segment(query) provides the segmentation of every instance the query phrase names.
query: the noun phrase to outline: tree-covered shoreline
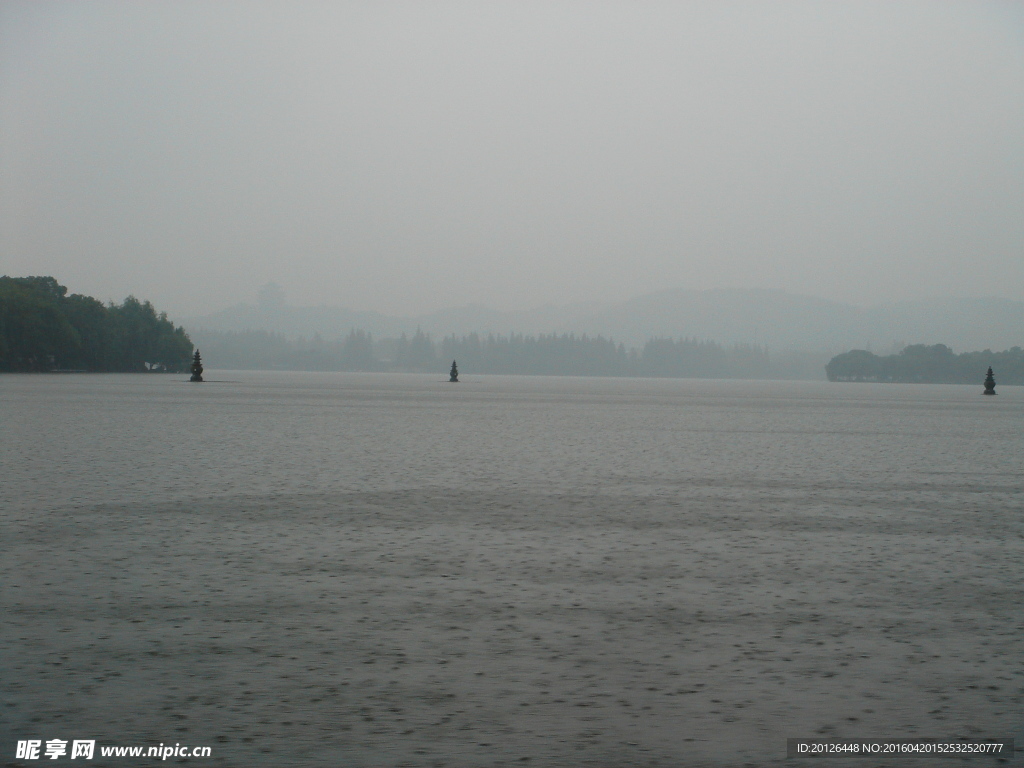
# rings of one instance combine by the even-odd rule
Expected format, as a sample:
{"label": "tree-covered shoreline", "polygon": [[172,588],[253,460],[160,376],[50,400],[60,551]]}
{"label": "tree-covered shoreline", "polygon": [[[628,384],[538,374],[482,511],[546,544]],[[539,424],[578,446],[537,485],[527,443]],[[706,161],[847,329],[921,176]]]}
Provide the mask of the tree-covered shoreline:
{"label": "tree-covered shoreline", "polygon": [[19,277],[0,276],[0,372],[45,372],[68,371],[99,372],[180,372],[188,370],[194,346],[183,328],[175,326],[164,313],[158,313],[149,301],[142,302],[131,295],[120,304],[104,304],[95,298],[78,294],[67,295],[67,289],[51,276]]}
{"label": "tree-covered shoreline", "polygon": [[266,331],[198,331],[194,332],[206,359],[223,368],[281,370],[434,372],[447,374],[453,359],[457,360],[460,371],[469,374],[493,374],[691,378],[822,378],[823,357],[817,355],[794,353],[771,355],[766,348],[754,345],[735,345],[728,347],[708,340],[652,338],[641,348],[630,348],[602,336],[567,334],[487,334],[449,335],[437,342],[424,332],[379,339],[362,330],[352,330],[347,336],[328,341],[315,334],[312,339],[291,337]]}
{"label": "tree-covered shoreline", "polygon": [[[455,358],[465,373],[690,378],[813,378],[812,367],[820,378],[821,358],[795,353],[772,355],[761,345],[724,345],[694,338],[651,338],[640,348],[630,348],[602,336],[566,334],[450,335],[437,342],[420,330],[410,337],[375,339],[365,331],[353,330],[346,336],[327,342],[319,336],[292,339],[267,331],[201,332],[206,360],[217,368],[287,370],[445,372]],[[129,296],[120,304],[105,304],[89,296],[71,294],[52,277],[0,277],[0,372],[186,372],[194,349],[190,336],[147,302]],[[824,368],[829,381],[978,384],[989,366],[995,370],[998,384],[1024,386],[1024,351],[1019,346],[1003,352],[984,351],[955,354],[947,345],[914,345],[904,348],[899,354],[879,356],[865,350],[852,350],[832,358]]]}
{"label": "tree-covered shoreline", "polygon": [[989,367],[994,369],[997,383],[1003,385],[1024,385],[1024,350],[1017,346],[1002,352],[987,350],[956,354],[944,344],[928,345],[918,344],[905,347],[898,355],[878,356],[866,350],[853,350],[832,358],[826,366],[826,373],[829,381],[907,383],[981,384]]}

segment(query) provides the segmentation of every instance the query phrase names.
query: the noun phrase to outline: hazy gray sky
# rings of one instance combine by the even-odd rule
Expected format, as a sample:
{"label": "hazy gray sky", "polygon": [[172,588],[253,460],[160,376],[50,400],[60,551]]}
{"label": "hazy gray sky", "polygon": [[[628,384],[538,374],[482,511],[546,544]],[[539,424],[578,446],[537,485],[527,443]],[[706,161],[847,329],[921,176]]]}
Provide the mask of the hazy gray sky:
{"label": "hazy gray sky", "polygon": [[0,4],[0,274],[53,274],[75,291],[119,300],[130,292],[176,314],[198,313],[253,299],[260,285],[276,280],[296,305],[325,303],[404,314],[475,302],[502,308],[626,298],[667,287],[770,287],[852,301],[940,295],[996,295],[1024,300],[1024,4],[978,2],[526,2],[5,2]]}

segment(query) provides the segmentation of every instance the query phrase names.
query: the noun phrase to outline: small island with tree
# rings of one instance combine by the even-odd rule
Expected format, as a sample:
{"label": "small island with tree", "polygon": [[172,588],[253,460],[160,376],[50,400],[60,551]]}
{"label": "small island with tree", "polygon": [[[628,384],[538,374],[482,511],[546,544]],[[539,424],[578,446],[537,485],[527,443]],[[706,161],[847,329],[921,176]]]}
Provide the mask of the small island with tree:
{"label": "small island with tree", "polygon": [[52,277],[18,277],[0,276],[0,372],[187,372],[192,362],[193,344],[183,328],[174,326],[165,313],[158,313],[149,301],[142,302],[131,295],[120,304],[105,304],[94,298],[78,294],[68,295],[67,288]]}

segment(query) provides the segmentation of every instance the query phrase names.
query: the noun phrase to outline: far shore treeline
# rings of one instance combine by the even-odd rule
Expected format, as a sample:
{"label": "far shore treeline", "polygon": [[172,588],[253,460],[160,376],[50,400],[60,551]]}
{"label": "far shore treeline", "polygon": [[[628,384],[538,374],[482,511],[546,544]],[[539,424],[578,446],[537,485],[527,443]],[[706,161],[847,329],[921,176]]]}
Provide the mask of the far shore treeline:
{"label": "far shore treeline", "polygon": [[219,367],[238,369],[349,371],[447,372],[455,359],[463,373],[593,376],[616,376],[714,378],[822,378],[822,357],[799,352],[772,357],[765,348],[754,345],[736,345],[727,348],[714,342],[691,339],[651,339],[639,350],[600,336],[565,334],[501,334],[449,336],[438,342],[422,331],[396,338],[376,339],[362,330],[354,330],[345,337],[327,341],[321,337],[290,339],[281,334],[264,331],[224,332],[196,331],[204,358]]}
{"label": "far shore treeline", "polygon": [[150,302],[142,302],[130,296],[120,304],[105,304],[94,298],[77,294],[67,295],[67,289],[51,277],[16,277],[1,276],[0,281],[0,372],[37,372],[69,370],[99,372],[186,371],[189,365],[194,346],[183,328],[174,326],[164,313],[158,314]]}
{"label": "far shore treeline", "polygon": [[905,347],[899,354],[879,356],[864,350],[853,350],[832,358],[825,368],[829,381],[842,381],[918,383],[981,384],[988,367],[994,368],[997,384],[1024,385],[1024,351],[1018,345],[1004,352],[983,351],[958,354],[944,344],[928,345],[917,344]]}
{"label": "far shore treeline", "polygon": [[376,339],[363,330],[353,330],[346,336],[327,341],[316,334],[309,340],[261,330],[233,332],[193,330],[192,337],[147,302],[129,296],[120,304],[104,304],[93,297],[71,294],[52,277],[4,277],[0,277],[0,372],[86,371],[91,372],[185,372],[189,368],[196,338],[208,368],[273,370],[447,372],[454,359],[463,373],[704,378],[785,379],[821,379],[823,371],[830,381],[852,381],[979,384],[989,366],[995,368],[997,384],[1024,385],[1024,353],[1019,346],[1004,352],[970,352],[957,355],[946,345],[910,345],[897,354],[882,357],[861,349],[837,355],[825,364],[824,356],[805,352],[772,353],[760,345],[724,345],[694,338],[653,338],[639,350],[600,336],[565,334],[452,335],[436,341],[419,329],[411,336]]}

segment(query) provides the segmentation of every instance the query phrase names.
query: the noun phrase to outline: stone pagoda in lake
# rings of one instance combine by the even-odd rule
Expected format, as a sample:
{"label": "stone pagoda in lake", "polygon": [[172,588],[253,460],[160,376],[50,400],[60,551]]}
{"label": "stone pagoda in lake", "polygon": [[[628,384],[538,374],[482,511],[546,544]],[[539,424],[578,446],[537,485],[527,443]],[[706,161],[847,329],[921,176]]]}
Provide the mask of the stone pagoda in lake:
{"label": "stone pagoda in lake", "polygon": [[996,395],[995,388],[995,381],[992,368],[989,366],[984,383],[985,389],[983,393],[985,395]]}
{"label": "stone pagoda in lake", "polygon": [[455,359],[452,363],[450,371],[450,377],[449,382],[458,383],[458,371]]}
{"label": "stone pagoda in lake", "polygon": [[203,380],[202,376],[203,370],[200,353],[198,349],[195,350],[193,361],[190,368],[192,374],[190,380],[192,382],[202,382]]}

